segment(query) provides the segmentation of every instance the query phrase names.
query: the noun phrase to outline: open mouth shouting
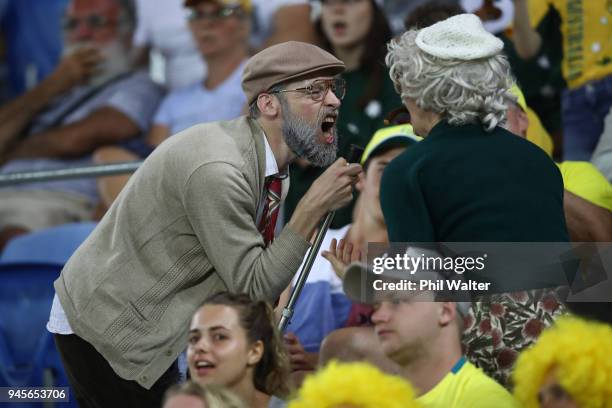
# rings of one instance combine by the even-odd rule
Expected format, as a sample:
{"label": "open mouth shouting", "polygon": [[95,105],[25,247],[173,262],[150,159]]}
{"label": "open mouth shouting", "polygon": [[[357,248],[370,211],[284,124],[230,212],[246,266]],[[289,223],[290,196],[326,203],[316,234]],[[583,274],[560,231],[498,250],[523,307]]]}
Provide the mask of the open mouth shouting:
{"label": "open mouth shouting", "polygon": [[337,117],[337,115],[333,114],[329,114],[324,117],[321,124],[321,128],[325,142],[328,144],[333,144],[335,139],[335,128]]}
{"label": "open mouth shouting", "polygon": [[343,21],[335,21],[332,26],[334,34],[337,36],[341,36],[346,34],[347,26],[347,24]]}

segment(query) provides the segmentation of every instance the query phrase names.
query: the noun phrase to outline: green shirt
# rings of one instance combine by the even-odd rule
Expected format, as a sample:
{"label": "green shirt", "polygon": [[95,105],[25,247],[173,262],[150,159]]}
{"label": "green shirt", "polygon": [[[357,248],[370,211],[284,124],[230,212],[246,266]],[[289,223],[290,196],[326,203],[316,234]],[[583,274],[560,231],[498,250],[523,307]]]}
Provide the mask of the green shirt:
{"label": "green shirt", "polygon": [[391,242],[567,242],[568,238],[563,210],[563,182],[559,171],[551,159],[537,146],[499,127],[487,133],[481,125],[452,126],[443,120],[434,127],[426,138],[400,155],[386,167],[381,183],[381,203]]}

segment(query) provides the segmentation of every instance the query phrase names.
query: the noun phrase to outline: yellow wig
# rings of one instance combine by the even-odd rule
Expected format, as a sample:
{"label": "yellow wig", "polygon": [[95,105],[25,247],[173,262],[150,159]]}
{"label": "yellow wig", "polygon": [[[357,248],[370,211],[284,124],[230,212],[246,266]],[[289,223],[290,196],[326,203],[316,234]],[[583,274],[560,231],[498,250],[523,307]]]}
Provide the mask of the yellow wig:
{"label": "yellow wig", "polygon": [[575,317],[563,317],[558,320],[555,325],[544,331],[535,345],[520,354],[513,375],[515,397],[521,405],[527,408],[539,408],[537,396],[545,377],[554,369],[557,381],[572,397],[581,408],[612,408],[612,327],[605,324],[586,321]]}
{"label": "yellow wig", "polygon": [[415,401],[415,392],[410,383],[398,377],[386,374],[366,363],[340,363],[333,361],[320,371],[306,378],[295,399],[289,403],[288,408],[333,408],[339,406],[352,406],[362,408],[416,408],[421,406]]}

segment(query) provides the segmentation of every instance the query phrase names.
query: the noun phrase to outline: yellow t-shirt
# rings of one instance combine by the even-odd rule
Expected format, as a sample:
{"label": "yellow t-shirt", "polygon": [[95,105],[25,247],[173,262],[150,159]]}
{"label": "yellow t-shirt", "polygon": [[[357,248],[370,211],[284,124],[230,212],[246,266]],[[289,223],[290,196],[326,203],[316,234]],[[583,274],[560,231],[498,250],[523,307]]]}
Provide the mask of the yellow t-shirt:
{"label": "yellow t-shirt", "polygon": [[432,389],[416,400],[425,408],[488,408],[492,407],[499,408],[517,408],[518,405],[510,393],[498,383],[489,377],[481,370],[469,362],[463,357],[443,379]]}
{"label": "yellow t-shirt", "polygon": [[532,27],[536,27],[548,12],[550,4],[549,2],[540,0],[528,0],[527,4],[530,20]]}
{"label": "yellow t-shirt", "polygon": [[590,81],[602,79],[612,73],[612,3],[608,0],[548,0],[560,14],[562,22],[561,31],[563,38],[563,74],[570,89],[574,89]]}
{"label": "yellow t-shirt", "polygon": [[565,161],[557,164],[561,172],[565,189],[574,194],[593,204],[607,209],[612,211],[612,186],[602,173],[590,162],[580,161]]}
{"label": "yellow t-shirt", "polygon": [[527,139],[541,148],[547,153],[549,157],[552,157],[553,149],[553,143],[552,139],[550,135],[543,126],[538,116],[531,108],[527,107],[526,115],[528,116],[529,124],[527,131]]}

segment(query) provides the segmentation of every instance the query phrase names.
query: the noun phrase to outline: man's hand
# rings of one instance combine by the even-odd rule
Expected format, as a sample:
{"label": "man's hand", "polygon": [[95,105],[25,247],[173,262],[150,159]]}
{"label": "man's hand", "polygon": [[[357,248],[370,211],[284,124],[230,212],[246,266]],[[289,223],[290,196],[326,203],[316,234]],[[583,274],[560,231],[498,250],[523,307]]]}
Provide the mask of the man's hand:
{"label": "man's hand", "polygon": [[89,47],[84,47],[77,50],[62,59],[57,67],[51,75],[51,79],[58,88],[58,92],[66,92],[75,86],[84,84],[94,75],[99,65],[102,61],[103,57],[97,49]]}
{"label": "man's hand", "polygon": [[292,229],[303,237],[308,240],[311,236],[321,218],[327,213],[347,205],[352,200],[353,194],[353,186],[357,183],[359,174],[363,171],[359,164],[348,164],[345,159],[339,158],[318,178],[314,182],[310,188],[302,198],[299,203],[289,223]]}
{"label": "man's hand", "polygon": [[285,345],[289,355],[291,371],[314,371],[317,365],[318,357],[318,353],[310,353],[306,352],[296,335],[290,332],[284,335]]}
{"label": "man's hand", "polygon": [[50,104],[54,98],[69,90],[74,86],[87,80],[95,70],[102,58],[98,51],[91,48],[83,48],[64,58],[53,72],[36,86],[24,94],[5,104],[0,109],[0,164],[15,155],[14,149],[18,148],[20,137],[27,126],[39,112]]}
{"label": "man's hand", "polygon": [[343,279],[348,265],[353,262],[361,261],[361,252],[359,248],[351,243],[349,243],[342,239],[338,243],[336,239],[333,238],[328,251],[323,251],[321,255],[330,262],[337,276],[341,279]]}
{"label": "man's hand", "polygon": [[318,178],[314,182],[301,201],[300,204],[305,201],[306,203],[319,208],[324,213],[341,208],[349,204],[352,199],[352,187],[358,181],[358,177],[362,170],[360,164],[348,164],[344,158],[339,158]]}

